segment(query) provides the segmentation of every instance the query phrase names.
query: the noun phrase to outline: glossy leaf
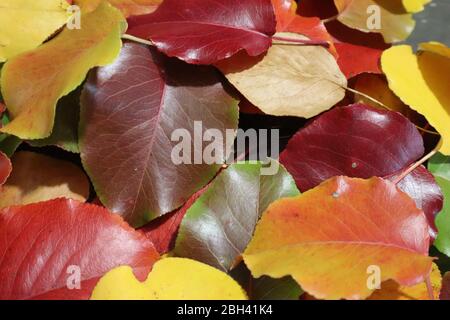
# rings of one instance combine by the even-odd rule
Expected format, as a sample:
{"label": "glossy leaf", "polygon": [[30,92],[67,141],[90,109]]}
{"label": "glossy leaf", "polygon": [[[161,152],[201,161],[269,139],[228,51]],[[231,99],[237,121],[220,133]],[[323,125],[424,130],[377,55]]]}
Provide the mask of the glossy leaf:
{"label": "glossy leaf", "polygon": [[381,56],[383,51],[381,49],[368,47],[346,43],[334,43],[338,55],[338,59],[337,61],[340,68],[347,78],[349,79],[362,73],[373,73],[378,74],[382,73],[380,65]]}
{"label": "glossy leaf", "polygon": [[[0,243],[0,294],[0,299],[88,299],[99,278],[111,269],[123,265],[130,265],[140,280],[147,275],[154,262],[159,258],[151,243],[142,235],[133,230],[118,216],[110,214],[106,209],[93,205],[80,203],[73,200],[58,199],[25,206],[7,208],[0,211],[0,233],[3,239]],[[76,285],[76,275],[80,276],[80,290],[70,290],[67,284]]]}
{"label": "glossy leaf", "polygon": [[[83,91],[80,132],[80,147],[83,164],[91,179],[102,203],[112,211],[120,214],[134,226],[140,226],[181,206],[193,194],[209,182],[220,168],[220,164],[198,164],[197,158],[210,143],[202,141],[200,153],[192,140],[202,139],[203,133],[195,122],[201,121],[204,130],[212,128],[219,130],[224,138],[226,129],[237,129],[237,102],[226,92],[216,71],[212,68],[191,66],[174,59],[168,59],[152,49],[138,44],[126,43],[119,58],[113,64],[99,69],[90,75]],[[191,148],[183,151],[183,163],[177,164],[173,161],[172,154],[181,143]],[[217,162],[227,158],[228,144],[224,142],[218,142],[223,151]],[[172,142],[172,134],[177,128],[190,137],[175,138]]]}
{"label": "glossy leaf", "polygon": [[[400,189],[411,197],[415,202],[418,208],[424,211],[431,228],[431,235],[434,240],[436,238],[437,232],[435,221],[437,214],[442,210],[444,197],[442,192],[434,177],[424,166],[420,166],[415,170],[400,181],[397,185]],[[385,177],[394,182],[399,175],[399,173]]]}
{"label": "glossy leaf", "polygon": [[12,161],[13,170],[11,175],[0,191],[0,208],[16,205],[21,205],[39,202],[63,197],[85,202],[88,197],[90,189],[89,181],[83,171],[78,167],[70,162],[53,158],[33,152],[21,151],[14,154]]}
{"label": "glossy leaf", "polygon": [[89,70],[96,66],[110,64],[117,56],[121,46],[120,38],[125,22],[121,13],[106,2],[102,2],[95,11],[87,13],[81,15],[81,29],[72,29],[66,28],[53,39],[36,49],[22,54],[10,60],[2,67],[1,90],[12,121],[0,129],[1,132],[12,134],[23,139],[38,139],[48,137],[52,131],[55,114],[55,108],[58,100],[72,91],[81,84]]}
{"label": "glossy leaf", "polygon": [[159,50],[171,57],[177,57],[189,63],[200,64],[211,64],[231,56],[242,50],[246,51],[250,56],[257,56],[267,51],[271,44],[271,37],[275,32],[276,23],[273,8],[270,0],[229,0],[225,2],[218,0],[165,0],[155,13],[136,17],[129,18],[129,34],[151,40]]}
{"label": "glossy leaf", "polygon": [[[253,104],[267,114],[279,116],[295,116],[309,118],[329,109],[344,98],[347,80],[340,70],[333,55],[326,49],[320,46],[298,46],[286,44],[274,44],[266,54],[255,59],[242,56],[237,56],[222,62],[218,66],[232,84]],[[291,38],[305,39],[305,37],[290,33],[281,33],[276,36],[287,36]]]}
{"label": "glossy leaf", "polygon": [[68,9],[69,5],[66,1],[56,0],[2,0],[0,11],[0,62],[6,60],[26,51],[36,48],[61,27],[71,18]]}
{"label": "glossy leaf", "polygon": [[335,108],[317,118],[300,130],[289,142],[288,147],[280,154],[280,161],[293,176],[300,190],[305,191],[314,187],[333,176],[344,175],[352,177],[367,178],[374,176],[383,177],[395,173],[411,164],[423,155],[424,149],[422,137],[411,122],[399,113],[377,109],[365,105],[357,104],[344,107]]}
{"label": "glossy leaf", "polygon": [[93,292],[91,299],[96,300],[200,300],[244,300],[247,298],[243,290],[232,278],[216,269],[193,260],[177,258],[167,258],[161,260],[155,264],[147,279],[143,282],[138,281],[133,274],[131,268],[127,267],[120,267],[113,270],[106,274],[98,283]]}
{"label": "glossy leaf", "polygon": [[380,268],[380,281],[391,279],[402,285],[412,286],[422,281],[430,274],[432,259],[428,257],[429,241],[428,225],[424,214],[407,195],[397,189],[394,184],[379,178],[373,178],[366,180],[342,177],[336,177],[325,182],[320,186],[297,197],[276,201],[266,210],[256,229],[254,237],[243,255],[245,262],[255,277],[266,275],[276,278],[291,275],[301,286],[304,290],[320,299],[363,299],[374,291],[367,286],[369,266],[376,266]]}
{"label": "glossy leaf", "polygon": [[446,155],[450,155],[450,132],[448,124],[450,121],[450,96],[448,88],[448,84],[450,81],[450,49],[441,44],[435,43],[421,44],[422,51],[417,55],[414,54],[411,47],[406,45],[398,46],[392,48],[384,52],[382,58],[382,68],[387,77],[390,87],[399,98],[413,109],[425,116],[428,121],[441,135],[443,139],[443,144],[440,151]]}
{"label": "glossy leaf", "polygon": [[[230,270],[236,263],[250,241],[256,224],[262,213],[270,203],[280,198],[295,196],[299,193],[291,176],[281,166],[273,176],[263,170],[269,170],[268,165],[247,163],[239,163],[232,165],[218,176],[211,185],[188,210],[181,224],[174,251],[174,255],[193,259],[203,262],[225,271]],[[269,165],[275,169],[279,164],[274,161]]]}

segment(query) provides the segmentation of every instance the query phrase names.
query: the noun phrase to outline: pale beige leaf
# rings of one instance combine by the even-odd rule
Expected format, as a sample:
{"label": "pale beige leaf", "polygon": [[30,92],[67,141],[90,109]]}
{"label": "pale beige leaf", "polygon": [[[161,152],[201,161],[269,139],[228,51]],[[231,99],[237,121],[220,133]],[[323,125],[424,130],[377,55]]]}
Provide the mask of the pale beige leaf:
{"label": "pale beige leaf", "polygon": [[[252,58],[240,55],[219,64],[218,66],[228,79],[248,100],[267,114],[279,116],[295,116],[309,118],[317,115],[329,109],[344,98],[347,80],[340,70],[335,59],[326,48],[319,46],[306,46],[287,44],[274,44],[265,55],[257,58]],[[301,39],[307,39],[301,35],[282,33],[277,36]]]}

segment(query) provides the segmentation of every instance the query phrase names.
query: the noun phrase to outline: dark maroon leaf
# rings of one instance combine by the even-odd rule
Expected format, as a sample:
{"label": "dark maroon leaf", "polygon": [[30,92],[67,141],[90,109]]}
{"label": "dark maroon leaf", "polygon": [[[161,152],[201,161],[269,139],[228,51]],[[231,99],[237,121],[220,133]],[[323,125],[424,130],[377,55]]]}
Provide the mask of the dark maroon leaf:
{"label": "dark maroon leaf", "polygon": [[[435,223],[435,217],[443,209],[443,201],[444,197],[441,190],[434,177],[424,166],[420,166],[415,170],[404,178],[397,184],[399,188],[410,196],[415,201],[418,208],[423,210],[427,218],[431,228],[431,237],[436,239],[437,231]],[[397,173],[387,177],[389,180],[394,181],[401,173]]]}
{"label": "dark maroon leaf", "polygon": [[132,267],[136,275],[141,281],[145,279],[153,264],[160,257],[151,242],[124,222],[119,216],[111,214],[104,208],[67,199],[58,199],[29,205],[12,207],[0,210],[0,299],[89,299],[94,286],[105,273],[118,266],[127,265]]}
{"label": "dark maroon leaf", "polygon": [[271,36],[275,33],[276,23],[273,7],[270,0],[228,0],[224,1],[218,0],[165,0],[155,13],[129,18],[129,28],[127,32],[132,35],[151,40],[157,48],[169,56],[175,56],[192,64],[212,64],[220,60],[230,57],[241,50],[245,50],[250,56],[256,56],[265,52],[271,46]]}
{"label": "dark maroon leaf", "polygon": [[[200,121],[204,131],[211,128],[217,129],[225,136],[225,129],[236,129],[238,118],[237,102],[225,91],[218,73],[213,68],[188,65],[176,59],[168,59],[151,48],[133,43],[125,43],[120,56],[115,63],[99,69],[90,75],[83,91],[80,130],[80,148],[83,165],[91,178],[101,202],[112,211],[123,215],[126,220],[137,227],[157,217],[172,211],[187,201],[189,197],[209,182],[220,168],[221,164],[175,164],[171,159],[172,149],[180,143],[171,141],[171,136],[175,129],[186,129],[194,141],[194,121]],[[202,142],[202,150],[211,142]],[[196,149],[192,140],[192,155]],[[189,159],[194,163],[193,155]],[[225,140],[222,147],[225,151]]]}
{"label": "dark maroon leaf", "polygon": [[299,188],[303,192],[312,188],[331,177],[342,175],[352,177],[368,178],[374,176],[384,177],[397,172],[414,162],[424,153],[423,140],[417,129],[406,117],[396,112],[381,110],[361,104],[336,108],[323,114],[299,131],[290,141],[280,157],[280,161],[294,177]]}

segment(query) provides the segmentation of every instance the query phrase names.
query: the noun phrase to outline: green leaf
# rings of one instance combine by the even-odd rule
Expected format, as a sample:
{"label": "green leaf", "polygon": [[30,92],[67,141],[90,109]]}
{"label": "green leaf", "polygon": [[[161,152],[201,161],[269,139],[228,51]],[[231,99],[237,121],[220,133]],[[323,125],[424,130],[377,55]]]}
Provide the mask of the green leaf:
{"label": "green leaf", "polygon": [[279,166],[277,173],[273,175],[264,175],[264,169],[269,169],[260,162],[252,163],[240,163],[234,164],[220,174],[206,191],[193,205],[187,212],[182,222],[174,251],[175,255],[194,259],[211,265],[225,271],[229,270],[237,263],[240,256],[251,239],[255,226],[262,213],[272,202],[280,198],[296,196],[299,192],[292,177],[277,161],[271,161],[270,166]]}

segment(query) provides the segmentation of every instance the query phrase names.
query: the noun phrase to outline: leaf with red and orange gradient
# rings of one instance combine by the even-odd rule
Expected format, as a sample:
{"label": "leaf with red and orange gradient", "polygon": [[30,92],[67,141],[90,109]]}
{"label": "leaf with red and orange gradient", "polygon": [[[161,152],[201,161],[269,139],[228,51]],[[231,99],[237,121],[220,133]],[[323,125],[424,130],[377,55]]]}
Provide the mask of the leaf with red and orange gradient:
{"label": "leaf with red and orange gradient", "polygon": [[12,170],[12,165],[10,160],[4,153],[0,151],[0,186],[4,184],[7,180]]}
{"label": "leaf with red and orange gradient", "polygon": [[253,239],[243,255],[245,262],[255,277],[267,275],[277,279],[290,274],[305,291],[321,299],[364,299],[374,291],[368,284],[369,277],[368,268],[374,266],[379,268],[381,282],[391,279],[402,285],[411,286],[423,281],[431,272],[432,258],[428,257],[429,241],[428,225],[424,213],[416,207],[414,201],[390,182],[376,177],[366,180],[343,177],[335,177],[325,182],[318,187],[294,198],[282,199],[273,203],[266,211],[257,226]]}
{"label": "leaf with red and orange gradient", "polygon": [[[0,233],[2,237],[0,244],[0,299],[89,299],[92,291],[98,280],[110,270],[123,265],[130,265],[139,279],[144,280],[153,264],[159,257],[151,242],[129,226],[118,216],[112,214],[104,208],[89,204],[83,204],[73,200],[58,199],[31,205],[7,208],[0,211]],[[79,290],[70,290],[72,284],[74,289],[79,285]],[[77,286],[78,275],[80,282]]]}
{"label": "leaf with red and orange gradient", "polygon": [[332,41],[331,37],[328,33],[324,25],[318,17],[303,17],[297,14],[296,15],[297,7],[297,3],[292,0],[271,0],[274,7],[277,24],[276,27],[276,32],[290,32],[302,34],[315,41]]}
{"label": "leaf with red and orange gradient", "polygon": [[[154,12],[163,1],[164,0],[106,0],[111,4],[117,8],[123,13],[126,18],[131,16],[148,14]],[[78,0],[77,3],[80,2],[88,8],[88,11],[94,10],[103,0]]]}
{"label": "leaf with red and orange gradient", "polygon": [[12,121],[0,129],[0,131],[17,136],[23,139],[39,139],[48,137],[52,132],[57,101],[78,87],[85,78],[87,73],[91,68],[108,64],[114,61],[119,53],[121,46],[121,35],[126,22],[120,11],[103,1],[95,10],[81,15],[81,29],[71,29],[67,27],[53,39],[34,50],[23,53],[9,60],[2,68],[1,87],[3,97]]}

